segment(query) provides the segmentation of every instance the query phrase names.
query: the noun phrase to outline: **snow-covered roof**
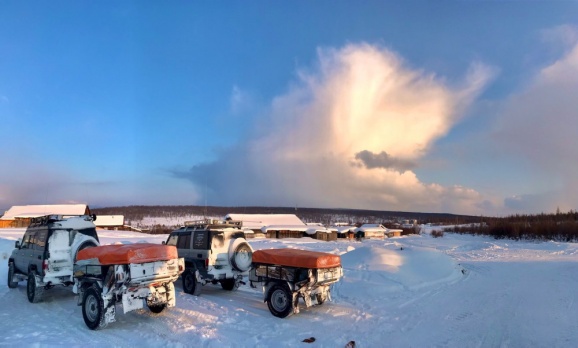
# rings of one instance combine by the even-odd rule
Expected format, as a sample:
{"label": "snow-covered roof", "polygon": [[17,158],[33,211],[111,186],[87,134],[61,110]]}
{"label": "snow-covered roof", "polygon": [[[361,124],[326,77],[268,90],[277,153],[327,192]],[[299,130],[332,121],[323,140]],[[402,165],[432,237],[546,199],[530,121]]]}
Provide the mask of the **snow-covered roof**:
{"label": "snow-covered roof", "polygon": [[379,224],[364,224],[358,228],[357,227],[357,231],[369,232],[378,231],[385,232],[388,230],[383,225]]}
{"label": "snow-covered roof", "polygon": [[347,226],[337,225],[335,226],[331,226],[330,229],[334,229],[335,230],[339,233],[345,233],[352,232],[357,228],[354,226]]}
{"label": "snow-covered roof", "polygon": [[243,227],[251,229],[260,229],[265,226],[276,225],[297,225],[306,226],[296,215],[292,214],[228,214],[224,217],[227,219],[243,221]]}
{"label": "snow-covered roof", "polygon": [[7,210],[1,219],[2,220],[13,220],[16,218],[30,218],[54,214],[55,215],[71,216],[80,215],[84,215],[87,211],[89,207],[85,204],[64,204],[62,205],[34,205],[14,206]]}
{"label": "snow-covered roof", "polygon": [[324,227],[320,226],[309,226],[304,224],[302,225],[277,225],[263,226],[261,229],[264,234],[268,231],[290,231],[305,232],[308,234],[312,235],[318,232],[327,233],[332,232]]}
{"label": "snow-covered roof", "polygon": [[122,215],[97,215],[97,219],[94,222],[97,227],[104,226],[122,226],[124,223],[124,216]]}

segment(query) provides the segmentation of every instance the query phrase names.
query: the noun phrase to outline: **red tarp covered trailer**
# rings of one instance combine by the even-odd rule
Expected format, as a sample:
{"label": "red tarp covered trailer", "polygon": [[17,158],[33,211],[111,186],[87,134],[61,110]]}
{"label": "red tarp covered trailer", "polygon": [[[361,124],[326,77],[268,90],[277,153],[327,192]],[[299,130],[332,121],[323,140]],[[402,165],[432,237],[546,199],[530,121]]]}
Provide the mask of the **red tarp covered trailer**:
{"label": "red tarp covered trailer", "polygon": [[291,267],[308,268],[318,269],[319,268],[328,268],[339,267],[341,264],[340,256],[327,253],[294,249],[285,248],[283,249],[267,249],[254,251],[252,257],[252,263],[258,263],[276,265]]}
{"label": "red tarp covered trailer", "polygon": [[100,265],[137,264],[158,261],[164,261],[178,258],[177,250],[175,246],[171,246],[147,243],[140,243],[136,244],[108,245],[84,249],[78,252],[77,257],[78,261],[83,260],[98,259]]}

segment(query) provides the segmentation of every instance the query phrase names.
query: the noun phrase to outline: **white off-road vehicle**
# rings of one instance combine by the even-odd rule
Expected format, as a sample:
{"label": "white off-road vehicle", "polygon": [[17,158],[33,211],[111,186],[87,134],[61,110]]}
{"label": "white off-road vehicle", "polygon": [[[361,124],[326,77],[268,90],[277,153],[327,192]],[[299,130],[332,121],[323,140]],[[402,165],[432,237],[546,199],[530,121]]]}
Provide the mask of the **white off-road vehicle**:
{"label": "white off-road vehicle", "polygon": [[223,289],[228,290],[236,289],[242,282],[243,274],[247,273],[251,267],[253,249],[246,240],[241,221],[225,221],[210,219],[186,222],[183,227],[171,233],[166,243],[168,245],[176,246],[180,257],[185,259],[185,270],[182,275],[183,290],[188,294],[200,295],[201,286],[210,283],[215,284],[220,283]]}
{"label": "white off-road vehicle", "polygon": [[28,299],[32,304],[41,301],[44,291],[56,285],[68,286],[74,283],[73,272],[73,266],[79,251],[88,248],[98,246],[99,241],[93,221],[95,217],[86,215],[69,217],[58,215],[48,215],[43,217],[33,218],[21,241],[16,241],[14,249],[8,261],[8,288],[16,288],[20,281],[27,280],[27,293]]}

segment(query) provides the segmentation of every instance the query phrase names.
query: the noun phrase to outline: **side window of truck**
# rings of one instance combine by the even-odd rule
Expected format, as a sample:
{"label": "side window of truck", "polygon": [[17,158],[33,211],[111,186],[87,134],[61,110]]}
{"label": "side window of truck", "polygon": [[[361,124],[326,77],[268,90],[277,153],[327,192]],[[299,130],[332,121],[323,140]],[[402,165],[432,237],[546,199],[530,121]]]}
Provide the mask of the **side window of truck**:
{"label": "side window of truck", "polygon": [[20,248],[27,249],[31,248],[31,244],[33,243],[35,233],[31,232],[30,233],[26,233],[24,237],[23,236],[22,247]]}
{"label": "side window of truck", "polygon": [[205,231],[197,231],[194,233],[193,248],[193,249],[200,250],[207,250],[208,248],[209,231],[203,230]]}
{"label": "side window of truck", "polygon": [[44,250],[45,248],[47,236],[47,232],[48,231],[45,230],[37,232],[35,239],[34,246],[35,249],[40,250]]}
{"label": "side window of truck", "polygon": [[189,232],[190,233],[181,234],[179,235],[177,248],[180,249],[186,249],[190,248],[190,243],[191,233]]}

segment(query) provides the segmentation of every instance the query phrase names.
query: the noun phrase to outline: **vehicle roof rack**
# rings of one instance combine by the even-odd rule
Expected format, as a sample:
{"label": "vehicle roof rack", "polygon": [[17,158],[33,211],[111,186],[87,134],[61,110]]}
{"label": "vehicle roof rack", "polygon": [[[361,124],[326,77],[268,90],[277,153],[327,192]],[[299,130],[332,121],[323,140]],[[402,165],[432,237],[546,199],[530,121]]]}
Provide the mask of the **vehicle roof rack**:
{"label": "vehicle roof rack", "polygon": [[93,216],[87,215],[81,214],[83,215],[67,215],[52,214],[43,216],[37,217],[35,217],[31,218],[30,223],[32,224],[39,225],[43,225],[54,222],[62,221],[67,219],[71,217],[85,217],[85,219],[89,219],[94,220]]}
{"label": "vehicle roof rack", "polygon": [[190,227],[193,228],[236,228],[240,229],[242,226],[242,221],[238,220],[229,220],[207,219],[201,219],[203,220],[185,221],[184,226],[188,228]]}

